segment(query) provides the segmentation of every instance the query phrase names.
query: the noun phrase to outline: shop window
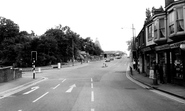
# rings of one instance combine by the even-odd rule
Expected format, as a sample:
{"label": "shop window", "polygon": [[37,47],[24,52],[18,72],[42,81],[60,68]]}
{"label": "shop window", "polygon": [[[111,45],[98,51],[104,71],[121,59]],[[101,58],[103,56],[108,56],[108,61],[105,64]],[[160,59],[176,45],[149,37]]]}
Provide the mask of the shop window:
{"label": "shop window", "polygon": [[176,13],[177,21],[176,19],[177,25],[177,32],[184,31],[184,25],[183,12],[183,8],[181,7],[182,8],[178,8],[176,9]]}
{"label": "shop window", "polygon": [[173,34],[175,30],[174,29],[174,17],[175,19],[174,15],[174,11],[170,12],[168,16],[169,20],[169,34]]}
{"label": "shop window", "polygon": [[174,62],[175,76],[175,78],[183,79],[183,66],[182,57],[180,53],[175,53],[175,57],[174,60],[175,58]]}
{"label": "shop window", "polygon": [[164,38],[165,36],[165,26],[164,22],[165,24],[164,18],[160,19],[159,20],[159,28],[160,38]]}

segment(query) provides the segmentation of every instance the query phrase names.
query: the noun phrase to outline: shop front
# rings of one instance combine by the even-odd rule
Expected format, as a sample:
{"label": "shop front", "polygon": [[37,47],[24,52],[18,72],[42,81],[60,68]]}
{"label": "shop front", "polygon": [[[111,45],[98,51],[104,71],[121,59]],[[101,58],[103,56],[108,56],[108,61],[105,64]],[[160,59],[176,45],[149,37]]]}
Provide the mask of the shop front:
{"label": "shop front", "polygon": [[[171,81],[171,76],[170,61],[170,45],[168,44],[164,44],[166,45],[157,46],[155,47],[156,53],[156,59],[157,57],[156,62],[158,65],[158,66],[162,66],[162,70],[163,74],[162,75],[158,74],[158,78],[159,80],[165,82],[163,83],[168,83],[166,82],[170,83]],[[160,77],[161,76],[163,77]],[[161,79],[163,80],[160,80]]]}
{"label": "shop front", "polygon": [[154,48],[150,47],[148,47],[144,49],[143,48],[145,61],[144,63],[144,67],[147,78],[149,75],[150,70],[152,67],[154,61],[155,63],[156,57]]}
{"label": "shop front", "polygon": [[175,84],[184,85],[185,87],[185,53],[184,48],[180,47],[181,45],[185,44],[185,41],[181,41],[183,42],[175,43],[170,45],[171,49],[171,54],[172,58],[171,59],[173,72],[172,77],[172,82]]}

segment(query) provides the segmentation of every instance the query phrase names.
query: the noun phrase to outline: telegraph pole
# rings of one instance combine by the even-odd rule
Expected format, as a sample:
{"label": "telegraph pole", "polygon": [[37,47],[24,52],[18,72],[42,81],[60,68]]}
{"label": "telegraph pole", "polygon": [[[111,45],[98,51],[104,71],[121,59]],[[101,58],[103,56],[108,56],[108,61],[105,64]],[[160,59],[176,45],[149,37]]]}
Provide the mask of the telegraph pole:
{"label": "telegraph pole", "polygon": [[132,62],[134,59],[134,33],[135,29],[133,23],[132,26],[132,31],[133,35],[132,48]]}

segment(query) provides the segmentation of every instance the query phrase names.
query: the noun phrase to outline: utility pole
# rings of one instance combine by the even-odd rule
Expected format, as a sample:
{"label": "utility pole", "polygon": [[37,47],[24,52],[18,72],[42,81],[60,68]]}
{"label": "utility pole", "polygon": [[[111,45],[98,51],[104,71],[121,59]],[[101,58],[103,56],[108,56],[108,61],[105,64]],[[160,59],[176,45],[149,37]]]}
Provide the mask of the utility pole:
{"label": "utility pole", "polygon": [[135,42],[134,37],[134,33],[135,29],[133,23],[132,25],[132,31],[133,35],[132,48],[132,62],[134,59],[134,46]]}

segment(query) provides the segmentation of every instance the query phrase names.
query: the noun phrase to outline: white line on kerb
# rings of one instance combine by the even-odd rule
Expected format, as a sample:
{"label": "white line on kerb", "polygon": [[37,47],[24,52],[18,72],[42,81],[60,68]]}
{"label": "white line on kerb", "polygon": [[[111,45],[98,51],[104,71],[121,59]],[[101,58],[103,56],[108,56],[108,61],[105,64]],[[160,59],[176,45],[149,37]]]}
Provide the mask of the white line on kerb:
{"label": "white line on kerb", "polygon": [[92,90],[91,95],[91,101],[94,102],[94,92]]}
{"label": "white line on kerb", "polygon": [[50,92],[47,92],[41,96],[33,101],[34,102],[38,101],[40,99],[49,93]]}
{"label": "white line on kerb", "polygon": [[59,84],[57,85],[52,89],[55,89],[59,86],[61,85]]}
{"label": "white line on kerb", "polygon": [[63,83],[66,79],[65,79],[61,82]]}
{"label": "white line on kerb", "polygon": [[91,88],[93,88],[93,83],[91,83]]}
{"label": "white line on kerb", "polygon": [[91,77],[91,82],[93,82],[93,79]]}

